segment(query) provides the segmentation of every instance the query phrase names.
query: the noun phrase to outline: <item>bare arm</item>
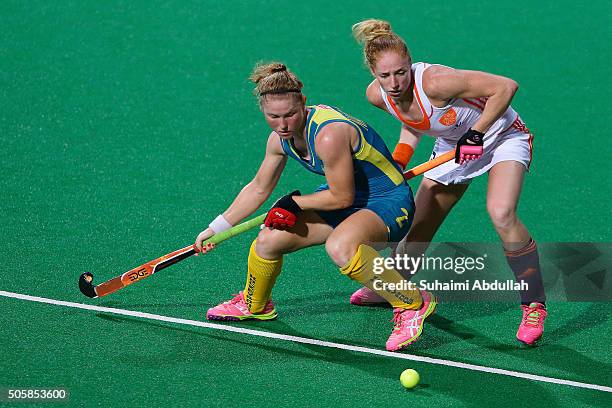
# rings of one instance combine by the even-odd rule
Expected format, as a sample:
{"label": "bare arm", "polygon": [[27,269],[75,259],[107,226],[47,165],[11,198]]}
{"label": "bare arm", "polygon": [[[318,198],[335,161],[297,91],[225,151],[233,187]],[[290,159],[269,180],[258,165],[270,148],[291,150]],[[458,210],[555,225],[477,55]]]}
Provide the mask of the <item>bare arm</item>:
{"label": "bare arm", "polygon": [[[398,142],[397,143],[393,152],[393,158],[402,168],[406,167],[421,138],[422,134],[411,129],[404,125],[402,125]],[[366,97],[371,104],[388,113],[387,107],[383,99],[377,80],[373,80],[368,87],[366,91]]]}
{"label": "bare arm", "polygon": [[407,144],[411,146],[414,151],[419,143],[421,139],[422,133],[416,132],[405,125],[402,125],[400,132],[398,143]]}
{"label": "bare arm", "polygon": [[425,92],[432,101],[438,101],[443,104],[453,98],[471,98],[484,97],[488,98],[481,116],[471,129],[484,133],[488,130],[495,121],[500,118],[509,106],[518,88],[518,84],[512,79],[479,71],[457,70],[452,68],[440,66],[433,66],[425,70],[423,84]]}
{"label": "bare arm", "polygon": [[325,126],[316,139],[315,144],[316,152],[323,162],[325,167],[325,175],[330,189],[303,196],[293,196],[294,201],[304,210],[335,210],[349,207],[354,201],[355,190],[353,170],[352,143],[357,137],[356,129],[345,123],[333,123]]}
{"label": "bare arm", "polygon": [[[287,157],[282,150],[278,137],[273,131],[268,139],[265,156],[255,177],[241,190],[227,210],[223,213],[223,217],[232,225],[235,225],[256,211],[268,198],[276,186],[287,161]],[[195,243],[195,247],[198,253],[202,251],[202,242],[215,234],[209,226],[197,236]]]}
{"label": "bare arm", "polygon": [[386,105],[381,94],[380,87],[377,80],[373,80],[368,86],[366,90],[366,97],[368,102],[382,110],[387,111]]}
{"label": "bare arm", "polygon": [[239,193],[223,215],[230,224],[235,225],[256,211],[270,196],[277,184],[287,161],[287,157],[283,151],[277,135],[273,132],[269,136],[266,149],[266,153],[258,171],[252,181],[247,184]]}

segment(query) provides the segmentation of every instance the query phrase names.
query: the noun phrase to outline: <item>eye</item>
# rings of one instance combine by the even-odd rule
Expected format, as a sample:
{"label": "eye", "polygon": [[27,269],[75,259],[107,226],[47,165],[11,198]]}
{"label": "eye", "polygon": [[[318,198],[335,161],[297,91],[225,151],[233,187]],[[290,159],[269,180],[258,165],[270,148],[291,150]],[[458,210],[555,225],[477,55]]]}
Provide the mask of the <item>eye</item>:
{"label": "eye", "polygon": [[382,78],[385,78],[389,76],[389,74],[387,73],[382,73],[378,75]]}

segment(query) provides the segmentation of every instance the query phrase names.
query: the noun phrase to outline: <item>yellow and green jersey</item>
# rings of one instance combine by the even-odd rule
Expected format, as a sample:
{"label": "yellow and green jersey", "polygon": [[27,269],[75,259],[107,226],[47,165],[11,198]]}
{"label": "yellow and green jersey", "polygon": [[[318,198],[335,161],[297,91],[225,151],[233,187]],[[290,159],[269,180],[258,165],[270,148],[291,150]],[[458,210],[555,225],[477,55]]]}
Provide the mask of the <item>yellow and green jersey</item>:
{"label": "yellow and green jersey", "polygon": [[310,159],[306,160],[299,155],[293,145],[292,140],[281,139],[282,148],[286,154],[296,160],[309,171],[323,175],[325,174],[324,164],[318,156],[315,150],[315,141],[317,136],[327,124],[338,122],[346,123],[352,126],[357,130],[359,137],[359,142],[353,153],[353,160],[355,179],[355,185],[357,196],[363,198],[380,195],[390,191],[404,183],[404,178],[399,166],[395,162],[381,137],[366,123],[347,114],[336,108],[325,105],[308,106],[309,112],[306,122],[306,141]]}

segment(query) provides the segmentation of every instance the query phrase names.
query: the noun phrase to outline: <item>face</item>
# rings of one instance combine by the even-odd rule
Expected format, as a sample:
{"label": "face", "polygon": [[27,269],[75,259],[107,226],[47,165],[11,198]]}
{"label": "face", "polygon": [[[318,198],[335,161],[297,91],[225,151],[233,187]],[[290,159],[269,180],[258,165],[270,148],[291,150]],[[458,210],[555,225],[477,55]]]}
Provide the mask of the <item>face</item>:
{"label": "face", "polygon": [[372,69],[372,73],[387,94],[393,99],[401,99],[407,92],[411,91],[410,87],[412,78],[411,75],[411,60],[409,56],[402,56],[394,51],[387,51],[379,55],[375,65]]}
{"label": "face", "polygon": [[282,138],[287,139],[294,137],[300,137],[303,133],[306,115],[304,99],[299,100],[292,95],[284,94],[280,95],[267,95],[261,104],[261,109],[270,128]]}

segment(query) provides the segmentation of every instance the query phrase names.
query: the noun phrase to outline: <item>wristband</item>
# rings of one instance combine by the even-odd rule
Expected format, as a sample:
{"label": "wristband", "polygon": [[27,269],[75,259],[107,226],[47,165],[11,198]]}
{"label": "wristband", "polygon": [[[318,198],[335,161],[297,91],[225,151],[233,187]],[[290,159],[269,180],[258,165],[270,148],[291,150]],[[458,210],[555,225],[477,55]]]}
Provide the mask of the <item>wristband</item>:
{"label": "wristband", "polygon": [[232,226],[225,218],[221,213],[220,215],[215,218],[209,225],[209,228],[216,234],[227,230],[231,228],[232,228]]}
{"label": "wristband", "polygon": [[405,169],[413,154],[414,150],[412,146],[408,144],[404,143],[398,143],[395,148],[392,154],[393,159],[402,167],[402,170]]}

